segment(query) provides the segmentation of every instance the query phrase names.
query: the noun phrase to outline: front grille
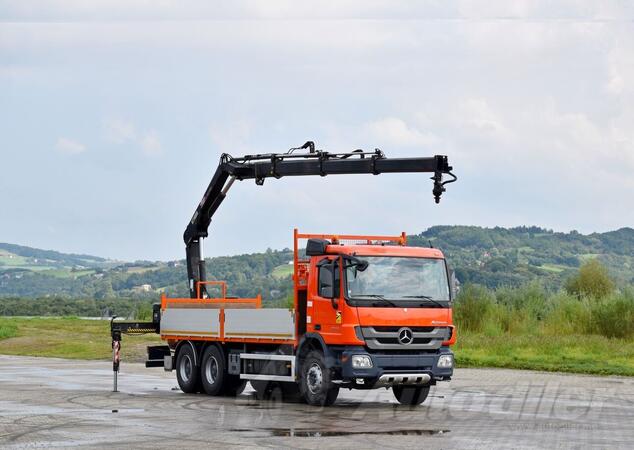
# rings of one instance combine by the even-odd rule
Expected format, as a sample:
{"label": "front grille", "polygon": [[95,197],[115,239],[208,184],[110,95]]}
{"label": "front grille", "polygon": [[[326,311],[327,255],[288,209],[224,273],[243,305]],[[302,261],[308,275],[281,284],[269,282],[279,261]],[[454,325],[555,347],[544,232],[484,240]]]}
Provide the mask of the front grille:
{"label": "front grille", "polygon": [[[397,332],[403,328],[402,326],[376,326],[372,328],[377,332]],[[429,326],[425,327],[421,326],[411,326],[410,329],[414,332],[419,332],[428,333],[433,331],[437,327]]]}
{"label": "front grille", "polygon": [[[432,340],[433,339],[418,338],[414,338],[412,343],[408,345],[411,345],[409,346],[416,344],[429,344]],[[377,341],[382,344],[393,344],[394,342],[394,338],[376,338],[376,342]]]}
{"label": "front grille", "polygon": [[[434,350],[440,348],[443,342],[449,339],[451,331],[449,327],[394,327],[379,326],[375,327],[361,327],[361,332],[369,349],[386,350]],[[411,339],[409,343],[405,344],[399,340],[399,333],[405,328],[411,330]]]}

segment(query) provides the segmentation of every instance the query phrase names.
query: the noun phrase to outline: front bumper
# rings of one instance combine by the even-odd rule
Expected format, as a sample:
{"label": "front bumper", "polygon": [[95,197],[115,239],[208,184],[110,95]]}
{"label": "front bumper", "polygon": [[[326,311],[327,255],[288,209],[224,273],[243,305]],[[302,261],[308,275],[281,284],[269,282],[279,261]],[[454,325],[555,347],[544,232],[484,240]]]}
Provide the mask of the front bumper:
{"label": "front bumper", "polygon": [[[369,352],[365,347],[355,347],[344,350],[341,355],[341,377],[344,382],[350,382],[356,384],[362,384],[364,388],[389,385],[408,384],[433,384],[437,381],[445,381],[450,380],[453,374],[453,367],[447,368],[438,367],[438,360],[441,355],[454,355],[448,347],[442,347],[434,352],[413,352],[409,353],[395,352]],[[352,367],[352,355],[368,355],[372,361],[372,367],[361,369]]]}

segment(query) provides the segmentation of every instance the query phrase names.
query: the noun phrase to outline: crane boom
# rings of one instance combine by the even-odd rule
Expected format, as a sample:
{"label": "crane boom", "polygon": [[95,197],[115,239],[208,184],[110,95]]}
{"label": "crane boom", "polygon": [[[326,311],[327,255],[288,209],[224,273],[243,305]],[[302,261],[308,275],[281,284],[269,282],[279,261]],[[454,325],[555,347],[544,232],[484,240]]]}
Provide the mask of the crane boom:
{"label": "crane boom", "polygon": [[[356,151],[347,153],[331,153],[315,149],[313,141],[308,141],[303,146],[291,149],[285,153],[276,153],[253,155],[235,158],[227,154],[221,156],[219,165],[184,233],[190,294],[193,299],[197,296],[196,287],[198,282],[206,280],[205,265],[202,249],[202,239],[208,237],[208,229],[212,218],[235,180],[254,179],[257,185],[263,185],[265,178],[278,178],[290,176],[323,176],[341,174],[413,173],[420,172],[433,173],[433,195],[437,204],[445,189],[444,185],[453,182],[457,179],[451,172],[452,168],[448,163],[447,156],[438,155],[431,157],[397,158],[388,158],[378,149],[373,152]],[[443,181],[443,174],[451,176],[451,180]],[[293,152],[306,149],[310,151],[299,153]]]}

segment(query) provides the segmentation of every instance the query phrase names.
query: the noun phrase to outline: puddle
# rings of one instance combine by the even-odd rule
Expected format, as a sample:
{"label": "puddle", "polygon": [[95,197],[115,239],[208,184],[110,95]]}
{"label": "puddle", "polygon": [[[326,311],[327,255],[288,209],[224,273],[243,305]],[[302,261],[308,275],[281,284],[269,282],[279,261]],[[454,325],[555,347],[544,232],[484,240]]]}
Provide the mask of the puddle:
{"label": "puddle", "polygon": [[269,429],[232,429],[231,431],[235,432],[268,431],[272,436],[281,437],[332,437],[358,435],[364,434],[371,435],[392,435],[411,436],[434,435],[442,435],[450,432],[450,430],[436,429],[406,429],[378,431],[335,431],[321,430],[299,429],[271,428]]}

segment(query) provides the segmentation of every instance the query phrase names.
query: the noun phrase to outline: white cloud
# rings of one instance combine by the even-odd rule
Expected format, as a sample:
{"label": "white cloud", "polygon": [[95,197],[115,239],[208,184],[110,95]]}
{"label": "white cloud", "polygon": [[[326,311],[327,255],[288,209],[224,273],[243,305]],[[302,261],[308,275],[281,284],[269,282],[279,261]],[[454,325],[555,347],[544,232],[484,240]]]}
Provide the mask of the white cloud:
{"label": "white cloud", "polygon": [[[221,153],[229,153],[234,155],[252,152],[247,143],[252,133],[253,127],[246,119],[239,119],[238,120],[216,121],[210,124],[209,131],[212,142],[216,145]],[[255,153],[261,153],[256,150]]]}
{"label": "white cloud", "polygon": [[104,121],[103,125],[105,138],[109,141],[119,144],[131,144],[142,152],[146,156],[157,156],[163,154],[163,146],[157,131],[152,129],[148,130],[138,131],[134,123],[128,120],[116,119],[109,119]]}
{"label": "white cloud", "polygon": [[163,153],[163,149],[162,144],[160,140],[156,131],[150,130],[144,134],[140,141],[140,143],[143,153],[147,156],[155,156],[159,155]]}
{"label": "white cloud", "polygon": [[461,102],[458,106],[458,111],[460,118],[466,126],[471,127],[484,134],[501,136],[509,133],[498,114],[494,112],[486,99],[480,98],[470,98]]}
{"label": "white cloud", "polygon": [[120,144],[125,142],[134,140],[136,137],[136,132],[134,124],[128,121],[117,119],[109,119],[104,122],[104,129],[107,140]]}
{"label": "white cloud", "polygon": [[64,137],[60,137],[57,141],[56,145],[56,149],[60,152],[65,154],[74,155],[78,154],[83,153],[86,149],[85,145],[77,141]]}
{"label": "white cloud", "polygon": [[342,19],[441,19],[486,18],[535,18],[616,19],[633,10],[627,2],[606,0],[601,2],[591,1],[567,0],[554,3],[547,0],[516,0],[512,2],[493,2],[489,0],[468,0],[449,2],[434,0],[423,0],[415,2],[403,0],[348,0],[344,2],[333,0],[322,0],[316,9],[314,2],[306,0],[236,0],[231,2],[186,0],[177,1],[167,0],[151,2],[144,0],[96,0],[89,2],[78,0],[39,0],[35,8],[32,3],[21,0],[9,0],[3,2],[2,18],[15,21],[28,19],[41,21],[114,20],[155,21],[161,20],[222,19]]}
{"label": "white cloud", "polygon": [[368,123],[365,127],[370,134],[378,141],[377,145],[388,144],[399,146],[430,146],[438,143],[438,138],[432,133],[411,127],[402,119],[394,117],[389,117],[378,120]]}

